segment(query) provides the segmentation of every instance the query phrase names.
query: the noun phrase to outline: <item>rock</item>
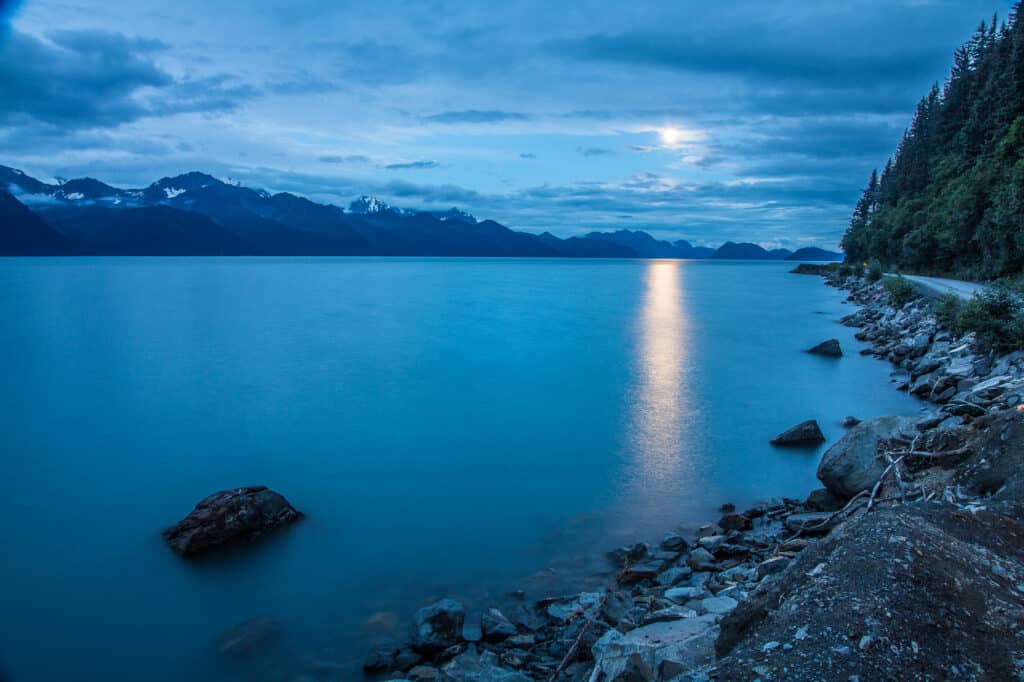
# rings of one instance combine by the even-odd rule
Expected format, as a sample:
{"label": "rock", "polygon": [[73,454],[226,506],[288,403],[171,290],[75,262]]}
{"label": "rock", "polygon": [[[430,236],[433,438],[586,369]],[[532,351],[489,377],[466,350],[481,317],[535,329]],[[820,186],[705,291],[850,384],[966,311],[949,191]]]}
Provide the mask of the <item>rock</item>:
{"label": "rock", "polygon": [[658,575],[654,582],[661,586],[671,586],[675,585],[688,577],[692,574],[692,569],[688,566],[672,566]]}
{"label": "rock", "polygon": [[804,513],[792,514],[784,520],[784,527],[789,531],[794,533],[800,531],[805,535],[822,535],[826,534],[839,523],[839,519],[831,519],[833,513],[825,512],[810,512]]}
{"label": "rock", "polygon": [[416,649],[425,653],[436,653],[460,643],[465,617],[465,610],[459,602],[452,599],[443,599],[416,612],[415,619],[416,630],[413,643]]}
{"label": "rock", "polygon": [[803,504],[806,508],[813,511],[836,511],[845,506],[845,500],[837,496],[824,487],[810,492]]}
{"label": "rock", "polygon": [[686,560],[687,565],[695,571],[705,571],[714,567],[714,558],[712,554],[700,546],[689,553]]}
{"label": "rock", "polygon": [[639,543],[632,545],[619,548],[608,553],[608,556],[615,565],[622,566],[632,562],[636,562],[646,557],[649,552],[648,546],[644,543]]}
{"label": "rock", "polygon": [[517,628],[498,608],[490,608],[482,614],[480,622],[481,633],[484,640],[492,643],[501,641],[513,635],[517,634]]}
{"label": "rock", "polygon": [[653,560],[642,563],[631,565],[622,570],[618,576],[617,581],[619,585],[631,585],[646,579],[655,579],[661,571],[665,562],[658,560]]}
{"label": "rock", "polygon": [[749,531],[753,529],[753,523],[751,519],[743,515],[732,513],[728,513],[721,518],[718,525],[725,530]]}
{"label": "rock", "polygon": [[708,613],[719,615],[730,612],[738,606],[738,602],[733,598],[726,596],[716,596],[703,599],[700,603],[701,608]]}
{"label": "rock", "polygon": [[443,676],[440,670],[432,666],[419,665],[414,667],[405,674],[404,678],[410,682],[430,682],[443,680]]}
{"label": "rock", "polygon": [[842,498],[847,499],[862,491],[871,489],[885,470],[886,465],[877,457],[876,448],[879,440],[893,437],[902,432],[914,433],[914,420],[897,417],[881,417],[863,422],[855,426],[825,452],[817,470],[817,476],[829,491]]}
{"label": "rock", "polygon": [[702,538],[698,541],[699,547],[713,553],[726,542],[726,537],[723,535],[717,535]]}
{"label": "rock", "polygon": [[697,532],[697,537],[702,538],[717,535],[719,531],[718,527],[708,524],[700,526]]}
{"label": "rock", "polygon": [[248,656],[258,652],[279,635],[279,629],[277,623],[269,617],[258,617],[243,622],[223,632],[217,639],[217,647],[221,654],[233,658],[239,658]]}
{"label": "rock", "polygon": [[1006,385],[1012,380],[1012,376],[1004,375],[992,377],[975,385],[971,390],[971,394],[985,400],[993,400],[1006,391]]}
{"label": "rock", "polygon": [[757,579],[761,580],[768,575],[780,572],[789,565],[790,561],[789,557],[778,556],[774,556],[762,562],[757,565]]}
{"label": "rock", "polygon": [[682,587],[677,587],[667,590],[664,594],[665,598],[678,604],[684,604],[689,601],[703,596],[706,592],[702,587],[684,586]]}
{"label": "rock", "polygon": [[841,426],[845,428],[850,428],[859,424],[861,420],[853,416],[847,416],[841,421]]}
{"label": "rock", "polygon": [[657,670],[665,660],[674,661],[688,669],[695,669],[710,663],[713,658],[714,639],[717,635],[717,628],[714,624],[715,616],[700,616],[693,618],[688,618],[652,624],[637,628],[625,634],[613,629],[604,634],[592,647],[595,665],[591,680],[611,679],[627,668],[629,658],[635,654],[639,656],[649,668]]}
{"label": "rock", "polygon": [[466,651],[457,656],[442,667],[443,678],[452,682],[530,682],[530,678],[520,672],[501,667],[495,654],[489,651],[478,653],[475,647],[469,647]]}
{"label": "rock", "polygon": [[185,557],[198,556],[215,549],[230,545],[252,542],[279,528],[301,519],[304,515],[295,509],[283,496],[263,486],[253,486],[221,491],[204,498],[185,518],[162,533],[167,543],[175,552]]}
{"label": "rock", "polygon": [[572,596],[540,601],[549,617],[559,622],[566,623],[573,621],[581,617],[590,617],[595,614],[600,603],[603,595],[597,592],[590,592]]}
{"label": "rock", "polygon": [[660,547],[662,550],[674,552],[680,552],[688,548],[688,543],[683,537],[675,533],[668,533],[661,539]]}
{"label": "rock", "polygon": [[603,603],[600,611],[601,617],[614,626],[625,620],[629,619],[634,606],[632,599],[625,593],[618,591],[613,591],[608,594]]}
{"label": "rock", "polygon": [[658,668],[658,679],[665,681],[674,680],[681,677],[686,671],[686,668],[679,662],[666,659],[662,661]]}
{"label": "rock", "polygon": [[807,351],[808,353],[831,357],[842,357],[842,352],[838,339],[829,339],[818,344]]}
{"label": "rock", "polygon": [[803,445],[824,442],[825,438],[820,429],[816,420],[807,420],[783,432],[770,441],[772,445]]}
{"label": "rock", "polygon": [[610,680],[610,682],[651,682],[655,679],[653,671],[640,654],[634,653],[627,657],[622,670],[618,671]]}

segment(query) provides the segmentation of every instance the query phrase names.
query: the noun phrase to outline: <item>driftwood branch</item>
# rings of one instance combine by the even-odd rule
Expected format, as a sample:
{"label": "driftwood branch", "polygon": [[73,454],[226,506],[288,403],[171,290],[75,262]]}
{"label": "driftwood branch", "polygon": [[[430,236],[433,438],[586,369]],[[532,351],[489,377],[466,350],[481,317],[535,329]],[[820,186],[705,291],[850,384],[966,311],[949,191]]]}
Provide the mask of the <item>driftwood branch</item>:
{"label": "driftwood branch", "polygon": [[555,682],[559,676],[569,664],[576,656],[583,639],[593,622],[595,617],[599,612],[607,598],[607,592],[601,599],[593,610],[592,614],[581,627],[571,646],[554,671],[548,679],[548,682]]}

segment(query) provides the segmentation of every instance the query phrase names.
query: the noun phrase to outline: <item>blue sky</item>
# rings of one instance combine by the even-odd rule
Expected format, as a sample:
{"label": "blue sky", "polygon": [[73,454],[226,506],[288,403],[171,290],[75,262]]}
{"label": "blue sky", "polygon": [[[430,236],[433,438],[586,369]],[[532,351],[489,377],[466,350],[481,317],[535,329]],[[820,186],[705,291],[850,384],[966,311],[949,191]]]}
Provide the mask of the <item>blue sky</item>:
{"label": "blue sky", "polygon": [[893,151],[921,94],[947,74],[953,49],[995,12],[1005,16],[1012,2],[953,0],[864,0],[841,2],[587,2],[269,2],[33,0],[7,6],[0,40],[0,162],[44,178],[91,175],[117,185],[141,186],[163,176],[198,169],[273,191],[290,191],[343,205],[366,192],[398,205],[419,208],[459,207],[518,229],[568,236],[596,229],[644,229],[660,237],[716,245],[728,239],[772,246],[836,245],[866,176]]}

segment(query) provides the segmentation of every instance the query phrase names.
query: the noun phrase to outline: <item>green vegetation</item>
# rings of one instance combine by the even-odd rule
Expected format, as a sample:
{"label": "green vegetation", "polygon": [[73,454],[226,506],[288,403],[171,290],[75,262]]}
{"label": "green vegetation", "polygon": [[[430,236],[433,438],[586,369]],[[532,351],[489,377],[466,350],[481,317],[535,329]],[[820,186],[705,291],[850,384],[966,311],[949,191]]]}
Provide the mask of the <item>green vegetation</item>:
{"label": "green vegetation", "polygon": [[844,262],[838,266],[838,274],[843,277],[858,276],[862,276],[862,271],[860,267],[853,263]]}
{"label": "green vegetation", "polygon": [[1000,25],[995,17],[989,25],[983,22],[973,38],[955,52],[952,72],[943,89],[936,85],[920,102],[911,124],[897,150],[880,175],[874,171],[857,205],[842,243],[850,262],[860,262],[876,257],[889,267],[916,272],[986,279],[1018,275],[1024,270],[1024,21],[1020,21],[1020,1],[1014,7],[1009,21]]}
{"label": "green vegetation", "polygon": [[910,281],[900,276],[887,278],[882,284],[887,293],[891,304],[896,307],[901,307],[916,297],[917,295],[913,286]]}
{"label": "green vegetation", "polygon": [[869,280],[867,281],[876,282],[882,279],[883,273],[883,268],[879,260],[873,258],[868,265],[865,276]]}
{"label": "green vegetation", "polygon": [[961,305],[952,327],[956,333],[974,332],[979,343],[984,349],[1002,353],[1024,349],[1024,306],[1019,297],[1006,287],[994,286],[985,289]]}
{"label": "green vegetation", "polygon": [[938,321],[944,328],[949,329],[953,328],[960,313],[962,306],[962,302],[959,296],[950,292],[941,296],[936,302],[934,309],[935,315]]}

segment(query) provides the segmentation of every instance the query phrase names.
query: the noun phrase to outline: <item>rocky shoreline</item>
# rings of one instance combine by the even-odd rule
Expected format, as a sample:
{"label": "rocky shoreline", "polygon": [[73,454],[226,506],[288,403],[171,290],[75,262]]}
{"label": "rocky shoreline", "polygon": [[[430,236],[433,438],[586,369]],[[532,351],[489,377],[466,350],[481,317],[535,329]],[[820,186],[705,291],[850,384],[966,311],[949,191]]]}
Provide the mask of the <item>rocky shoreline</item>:
{"label": "rocky shoreline", "polygon": [[873,345],[864,351],[893,362],[899,387],[934,405],[918,418],[885,417],[857,424],[824,454],[817,474],[825,486],[802,500],[777,499],[739,513],[725,504],[717,524],[702,527],[692,539],[669,533],[656,548],[638,544],[609,553],[618,575],[608,589],[526,602],[520,593],[505,606],[485,610],[478,623],[467,623],[463,605],[448,598],[418,611],[409,641],[374,649],[363,664],[366,674],[376,679],[474,681],[578,680],[611,681],[739,679],[786,680],[849,679],[1024,679],[1024,352],[993,358],[978,351],[970,335],[959,337],[940,327],[929,302],[919,299],[894,307],[880,284],[841,275],[832,267],[809,267],[796,272],[824,275],[829,284],[849,291],[849,300],[861,307],[841,323],[861,328],[856,337]]}

